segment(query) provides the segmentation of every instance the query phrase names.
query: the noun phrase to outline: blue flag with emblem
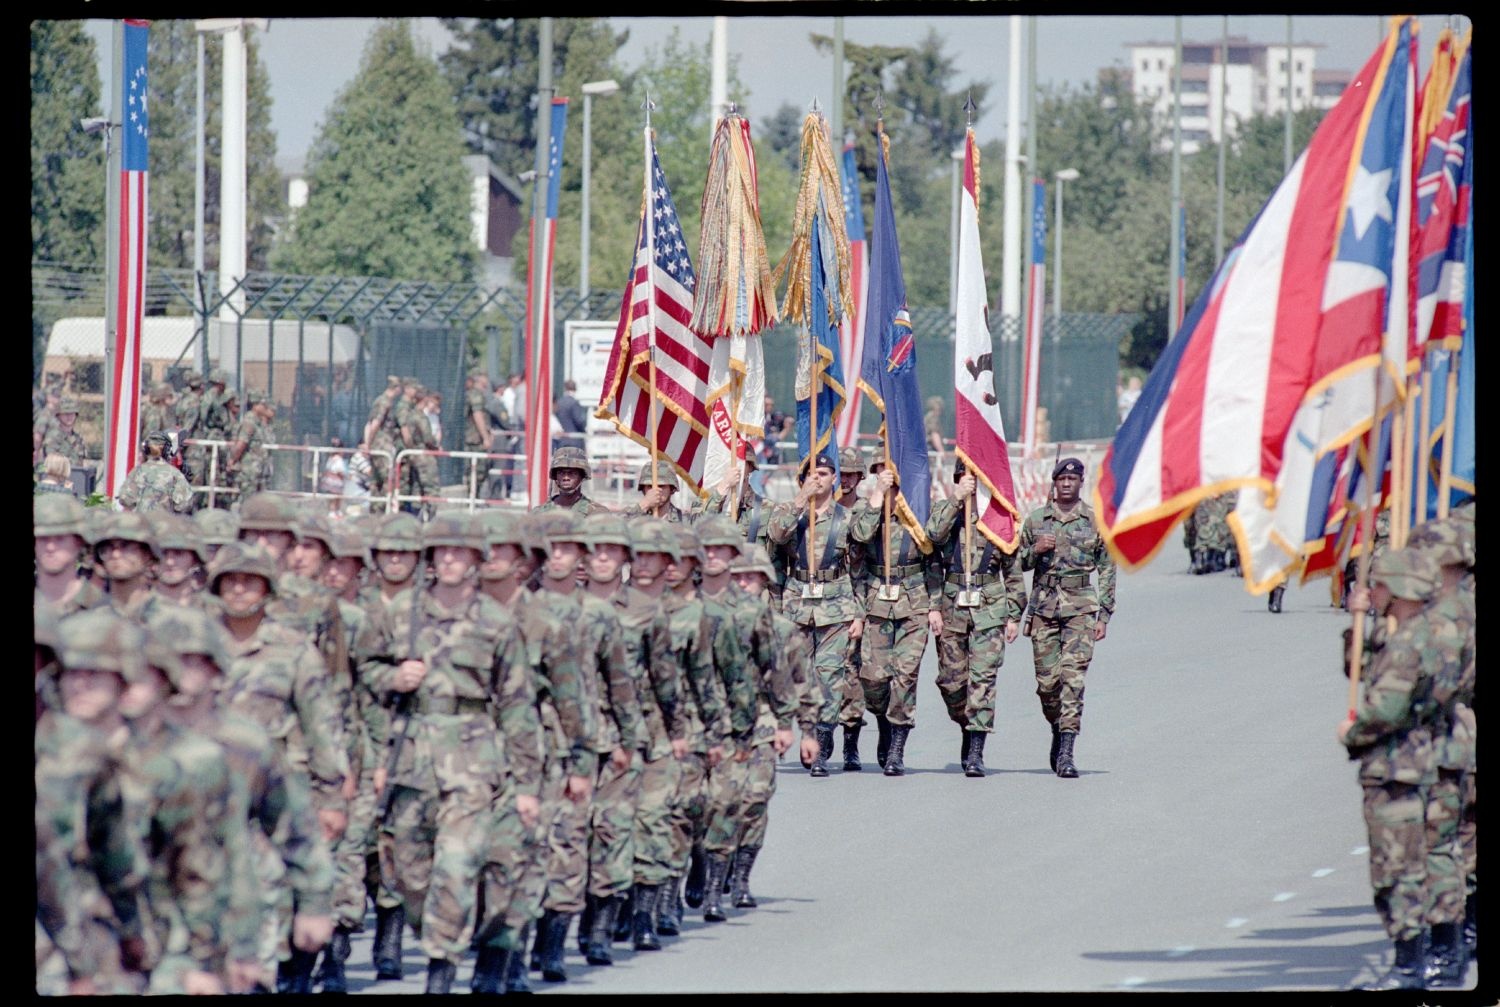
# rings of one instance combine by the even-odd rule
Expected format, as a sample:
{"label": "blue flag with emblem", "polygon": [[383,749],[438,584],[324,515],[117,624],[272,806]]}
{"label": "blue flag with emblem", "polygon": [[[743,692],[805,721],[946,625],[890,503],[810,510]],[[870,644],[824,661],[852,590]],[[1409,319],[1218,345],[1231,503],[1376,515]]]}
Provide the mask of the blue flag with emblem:
{"label": "blue flag with emblem", "polygon": [[820,214],[812,220],[810,265],[811,276],[808,326],[799,335],[795,430],[802,470],[809,471],[820,454],[832,461],[836,477],[838,473],[838,454],[834,428],[846,400],[839,344],[839,319],[831,315],[830,306],[839,304],[837,264],[830,263],[824,252],[824,221]]}
{"label": "blue flag with emblem", "polygon": [[931,479],[921,397],[917,379],[915,341],[908,308],[884,151],[887,141],[880,133],[882,156],[878,158],[869,284],[865,320],[864,356],[860,373],[860,388],[882,415],[881,431],[896,479],[894,511],[924,552],[931,550],[924,528],[930,514]]}

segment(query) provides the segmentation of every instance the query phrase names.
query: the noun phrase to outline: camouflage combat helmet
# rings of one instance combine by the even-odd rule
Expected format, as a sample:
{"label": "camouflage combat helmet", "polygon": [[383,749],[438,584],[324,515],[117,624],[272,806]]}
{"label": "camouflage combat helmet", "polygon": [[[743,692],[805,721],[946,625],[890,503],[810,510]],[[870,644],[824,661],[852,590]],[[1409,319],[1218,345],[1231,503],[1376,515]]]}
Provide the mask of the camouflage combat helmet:
{"label": "camouflage combat helmet", "polygon": [[113,525],[113,512],[106,506],[84,508],[83,537],[88,546],[92,546],[98,542]]}
{"label": "camouflage combat helmet", "polygon": [[734,573],[761,573],[769,580],[775,578],[775,571],[764,546],[758,544],[751,550],[743,553],[729,564],[729,572]]}
{"label": "camouflage combat helmet", "polygon": [[85,507],[71,495],[49,493],[34,497],[34,536],[76,535],[85,538]]}
{"label": "camouflage combat helmet", "polygon": [[[667,488],[669,494],[677,491],[679,487],[676,473],[668,463],[658,461],[655,466],[657,483]],[[649,461],[643,465],[638,474],[636,482],[637,489],[643,492],[651,487],[653,464]]]}
{"label": "camouflage combat helmet", "polygon": [[54,411],[54,415],[60,416],[64,414],[70,413],[75,415],[79,413],[79,405],[77,399],[69,395],[65,395],[60,398],[58,405]]}
{"label": "camouflage combat helmet", "polygon": [[440,546],[461,547],[476,550],[480,555],[482,561],[488,561],[489,551],[484,530],[476,516],[461,512],[444,512],[437,515],[422,528],[422,545],[424,554]]}
{"label": "camouflage combat helmet", "polygon": [[204,376],[199,372],[189,372],[185,378],[185,382],[188,387],[195,390],[200,389],[205,382]]}
{"label": "camouflage combat helmet", "polygon": [[1424,552],[1430,556],[1441,566],[1467,566],[1473,563],[1472,525],[1466,522],[1455,520],[1451,517],[1427,521],[1412,528],[1407,539],[1406,547]]}
{"label": "camouflage combat helmet", "polygon": [[325,514],[300,513],[293,516],[292,529],[299,541],[313,540],[322,544],[327,552],[331,555],[332,524]]}
{"label": "camouflage combat helmet", "polygon": [[133,622],[118,615],[107,605],[79,611],[62,619],[58,626],[60,645],[57,651],[58,660],[64,668],[110,671],[120,675],[128,682],[144,681],[146,663],[145,654],[145,632]]}
{"label": "camouflage combat helmet", "polygon": [[254,389],[246,392],[245,397],[245,403],[250,406],[261,404],[270,404],[271,400],[267,392],[261,389]]}
{"label": "camouflage combat helmet", "polygon": [[161,550],[158,544],[151,524],[145,515],[129,512],[121,512],[110,516],[107,524],[103,525],[99,531],[94,543],[95,554],[104,543],[114,540],[136,542],[145,545],[156,559],[161,559]]}
{"label": "camouflage combat helmet", "polygon": [[742,552],[745,544],[745,536],[739,526],[722,515],[714,515],[700,520],[695,527],[698,540],[703,547],[716,546],[732,546]]}
{"label": "camouflage combat helmet", "polygon": [[333,559],[347,558],[356,558],[366,567],[372,566],[372,558],[363,533],[346,521],[332,523],[329,535],[325,542]]}
{"label": "camouflage combat helmet", "polygon": [[173,606],[162,609],[150,619],[147,627],[153,640],[155,653],[148,652],[147,658],[151,663],[167,672],[175,687],[179,684],[182,657],[197,655],[208,657],[220,670],[227,669],[229,662],[221,624],[204,610],[190,606]]}
{"label": "camouflage combat helmet", "polygon": [[170,549],[184,550],[194,552],[201,562],[207,563],[209,556],[198,527],[193,520],[184,516],[165,511],[151,512],[149,519],[158,546],[163,554]]}
{"label": "camouflage combat helmet", "polygon": [[258,492],[252,494],[241,502],[238,517],[240,534],[249,531],[282,531],[291,533],[295,539],[300,539],[295,514],[285,501],[269,492]]}
{"label": "camouflage combat helmet", "polygon": [[620,545],[630,552],[632,542],[630,529],[623,517],[617,513],[612,512],[596,511],[583,519],[583,531],[588,537],[589,544],[595,549],[602,545]]}
{"label": "camouflage combat helmet", "polygon": [[208,589],[211,594],[218,595],[220,578],[227,573],[240,573],[260,576],[268,583],[270,595],[276,594],[277,565],[269,550],[261,545],[238,541],[223,545],[215,555],[208,568]]}
{"label": "camouflage combat helmet", "polygon": [[549,547],[561,542],[569,542],[578,544],[589,550],[593,547],[583,519],[571,510],[560,509],[550,511],[534,512],[528,515],[526,519],[528,524]]}
{"label": "camouflage combat helmet", "polygon": [[868,472],[863,452],[857,447],[852,445],[842,449],[839,454],[840,473],[856,473],[864,476]]}
{"label": "camouflage combat helmet", "polygon": [[694,526],[685,523],[675,525],[675,532],[679,547],[679,560],[694,560],[701,566],[705,560],[705,556],[700,538],[696,533]]}
{"label": "camouflage combat helmet", "polygon": [[549,469],[549,475],[554,474],[561,469],[575,469],[581,471],[585,480],[591,478],[591,471],[587,457],[583,449],[575,447],[564,447],[554,453]]}
{"label": "camouflage combat helmet", "polygon": [[143,445],[150,446],[154,444],[159,446],[164,454],[165,454],[171,443],[171,439],[165,431],[158,430],[148,433],[143,439]]}
{"label": "camouflage combat helmet", "polygon": [[423,548],[422,526],[413,515],[403,512],[388,513],[381,519],[373,536],[371,547],[373,551],[410,552],[421,552]]}
{"label": "camouflage combat helmet", "polygon": [[1370,571],[1370,582],[1384,584],[1395,598],[1421,602],[1429,601],[1437,595],[1442,583],[1439,565],[1430,554],[1408,548],[1386,550],[1374,558]]}
{"label": "camouflage combat helmet", "polygon": [[488,546],[509,545],[519,548],[526,548],[522,518],[515,513],[505,508],[489,508],[478,517]]}
{"label": "camouflage combat helmet", "polygon": [[224,368],[219,367],[211,370],[208,375],[208,383],[215,384],[228,385],[229,381],[229,376],[227,372]]}
{"label": "camouflage combat helmet", "polygon": [[629,531],[633,556],[645,553],[663,553],[675,561],[682,559],[679,541],[666,521],[648,518],[635,521],[629,523]]}
{"label": "camouflage combat helmet", "polygon": [[238,540],[239,522],[235,515],[228,511],[216,509],[203,509],[194,514],[193,520],[198,529],[201,543],[206,548],[212,546],[223,546]]}

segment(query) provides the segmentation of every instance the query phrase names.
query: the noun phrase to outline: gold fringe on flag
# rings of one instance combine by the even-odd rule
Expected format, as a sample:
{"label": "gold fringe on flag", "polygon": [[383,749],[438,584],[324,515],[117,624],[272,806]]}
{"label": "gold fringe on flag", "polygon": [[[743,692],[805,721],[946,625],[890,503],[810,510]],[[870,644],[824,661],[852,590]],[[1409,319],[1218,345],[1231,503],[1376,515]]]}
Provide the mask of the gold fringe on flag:
{"label": "gold fringe on flag", "polygon": [[[837,263],[838,303],[828,302],[830,318],[819,322],[825,325],[838,323],[844,316],[854,314],[850,268],[851,258],[840,179],[825,120],[819,113],[809,113],[804,120],[801,147],[801,176],[793,223],[792,242],[786,255],[777,266],[772,281],[778,287],[786,277],[787,286],[781,309],[784,320],[811,327],[812,278],[814,274],[810,264],[812,231],[815,218],[821,213],[822,223],[833,236],[833,253]],[[826,257],[830,252],[825,239],[822,251]]]}
{"label": "gold fringe on flag", "polygon": [[760,219],[754,152],[750,142],[748,121],[733,112],[721,119],[712,139],[709,170],[702,198],[699,255],[691,328],[706,338],[754,334],[777,322],[775,297]]}

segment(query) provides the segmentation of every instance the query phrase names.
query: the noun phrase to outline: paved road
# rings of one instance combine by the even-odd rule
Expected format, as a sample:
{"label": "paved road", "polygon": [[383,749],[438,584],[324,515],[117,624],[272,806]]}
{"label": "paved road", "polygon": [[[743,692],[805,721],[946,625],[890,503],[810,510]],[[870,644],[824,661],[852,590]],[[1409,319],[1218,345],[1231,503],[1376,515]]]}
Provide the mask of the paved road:
{"label": "paved road", "polygon": [[[1367,852],[1355,768],[1333,735],[1347,703],[1347,683],[1338,670],[1340,632],[1348,617],[1328,604],[1326,582],[1287,592],[1284,614],[1275,617],[1230,574],[1190,577],[1183,550],[1173,545],[1148,570],[1119,578],[1119,609],[1090,669],[1077,781],[1058,780],[1046,766],[1050,735],[1035,698],[1029,642],[1012,647],[1001,673],[996,730],[986,749],[987,779],[968,779],[958,769],[960,733],[943,713],[931,647],[923,663],[917,726],[908,740],[906,777],[888,780],[874,768],[871,736],[866,770],[813,781],[794,761],[782,764],[766,847],[752,881],[761,907],[712,926],[695,919],[663,952],[638,954],[617,945],[614,968],[587,968],[570,937],[570,983],[538,991],[561,993],[899,991],[1176,991],[1333,990],[1370,978],[1386,965],[1390,948],[1370,901]],[[373,924],[356,942],[349,975],[353,991],[421,991],[425,963],[408,934],[407,981],[373,984],[368,943]],[[470,965],[464,964],[456,987],[467,991]]]}

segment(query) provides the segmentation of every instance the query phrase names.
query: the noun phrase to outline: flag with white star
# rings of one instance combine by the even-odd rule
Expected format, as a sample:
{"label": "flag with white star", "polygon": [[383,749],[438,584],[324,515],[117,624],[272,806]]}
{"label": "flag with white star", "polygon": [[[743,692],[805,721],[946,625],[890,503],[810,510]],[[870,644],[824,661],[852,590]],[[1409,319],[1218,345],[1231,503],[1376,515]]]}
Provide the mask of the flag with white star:
{"label": "flag with white star", "polygon": [[[552,379],[553,281],[563,142],[565,137],[568,97],[552,98],[545,200],[540,224],[545,228],[541,263],[529,265],[527,280],[526,357],[528,370],[526,380],[528,399],[525,407],[524,440],[528,486],[528,498],[533,506],[546,501],[550,494],[550,464],[553,387]],[[542,283],[542,331],[548,334],[539,347],[533,343],[537,329],[533,315],[534,283]],[[534,236],[539,221],[533,218],[530,233]]]}

